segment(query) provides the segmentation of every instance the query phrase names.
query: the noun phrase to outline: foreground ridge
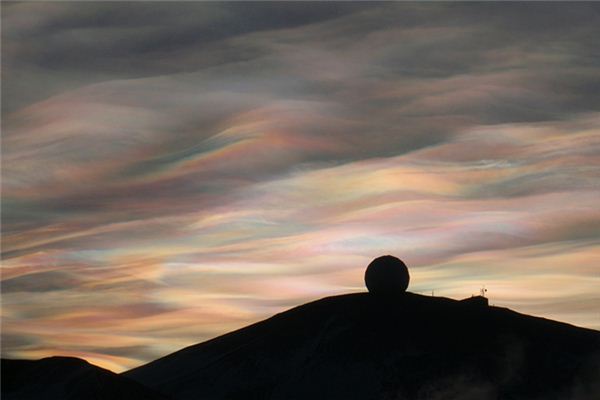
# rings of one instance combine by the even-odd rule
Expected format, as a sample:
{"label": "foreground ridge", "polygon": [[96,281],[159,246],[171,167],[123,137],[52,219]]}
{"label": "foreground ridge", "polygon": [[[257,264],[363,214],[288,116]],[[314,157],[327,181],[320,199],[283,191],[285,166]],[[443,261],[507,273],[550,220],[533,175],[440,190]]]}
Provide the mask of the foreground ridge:
{"label": "foreground ridge", "polygon": [[82,359],[71,357],[49,357],[38,360],[20,360],[2,359],[1,366],[2,377],[1,398],[6,400],[50,399],[73,400],[85,399],[110,400],[118,399],[145,400],[159,400],[167,398],[139,383],[105,369],[93,365]]}
{"label": "foreground ridge", "polygon": [[292,309],[260,322],[200,344],[194,345],[123,374],[175,399],[373,399],[392,398],[397,399],[467,398],[490,399],[504,398],[519,399],[593,399],[600,391],[600,332],[518,313],[505,308],[487,306],[487,299],[478,296],[461,301],[406,293],[389,296],[360,293],[325,298]]}

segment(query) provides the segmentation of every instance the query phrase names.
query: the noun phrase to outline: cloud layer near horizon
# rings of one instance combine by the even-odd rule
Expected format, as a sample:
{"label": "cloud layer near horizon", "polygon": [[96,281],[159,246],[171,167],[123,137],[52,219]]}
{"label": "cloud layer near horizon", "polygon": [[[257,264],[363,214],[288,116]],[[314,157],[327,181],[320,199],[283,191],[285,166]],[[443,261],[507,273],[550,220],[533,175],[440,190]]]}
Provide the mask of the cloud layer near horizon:
{"label": "cloud layer near horizon", "polygon": [[320,3],[309,6],[291,3],[86,3],[85,7],[64,3],[11,3],[3,5],[2,270],[3,356],[35,358],[54,354],[77,355],[118,372],[320,296],[363,290],[362,273],[372,257],[389,253],[402,257],[411,269],[411,291],[458,298],[469,296],[485,284],[494,304],[599,330],[600,122],[600,59],[594,39],[600,35],[600,8],[597,4]]}

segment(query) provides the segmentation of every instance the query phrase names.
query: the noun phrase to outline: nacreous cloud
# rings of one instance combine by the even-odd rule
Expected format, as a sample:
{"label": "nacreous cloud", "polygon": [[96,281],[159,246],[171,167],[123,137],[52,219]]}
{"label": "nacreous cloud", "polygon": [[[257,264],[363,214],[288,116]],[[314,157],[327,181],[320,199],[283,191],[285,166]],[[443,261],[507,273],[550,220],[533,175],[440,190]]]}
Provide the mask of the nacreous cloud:
{"label": "nacreous cloud", "polygon": [[598,329],[598,238],[600,191],[600,77],[595,38],[600,36],[600,7],[593,3],[564,4],[556,3],[420,3],[319,3],[314,5],[239,3],[91,3],[85,7],[64,3],[11,3],[3,6],[2,271],[3,356],[35,358],[53,354],[76,355],[120,371],[319,296],[363,290],[361,277],[368,262],[380,254],[396,253],[411,266],[411,290],[464,298],[486,285],[493,303]]}

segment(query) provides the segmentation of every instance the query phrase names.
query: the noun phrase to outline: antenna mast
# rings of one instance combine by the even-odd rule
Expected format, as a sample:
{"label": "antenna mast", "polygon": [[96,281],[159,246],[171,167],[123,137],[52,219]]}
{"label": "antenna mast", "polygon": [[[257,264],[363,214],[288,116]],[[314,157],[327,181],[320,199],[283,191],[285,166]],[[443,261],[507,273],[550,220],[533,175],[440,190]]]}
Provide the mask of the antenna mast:
{"label": "antenna mast", "polygon": [[484,284],[480,290],[480,296],[485,297],[486,297],[486,294],[487,290]]}

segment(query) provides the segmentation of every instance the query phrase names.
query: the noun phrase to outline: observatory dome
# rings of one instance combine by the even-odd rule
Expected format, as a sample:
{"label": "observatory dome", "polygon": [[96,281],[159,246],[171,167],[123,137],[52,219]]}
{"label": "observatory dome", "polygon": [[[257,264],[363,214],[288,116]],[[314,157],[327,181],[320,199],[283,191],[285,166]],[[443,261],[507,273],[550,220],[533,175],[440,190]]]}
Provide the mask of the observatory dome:
{"label": "observatory dome", "polygon": [[365,283],[369,292],[374,294],[389,295],[401,294],[405,292],[408,286],[410,279],[407,266],[398,258],[390,255],[386,255],[374,259],[368,266],[365,273]]}

